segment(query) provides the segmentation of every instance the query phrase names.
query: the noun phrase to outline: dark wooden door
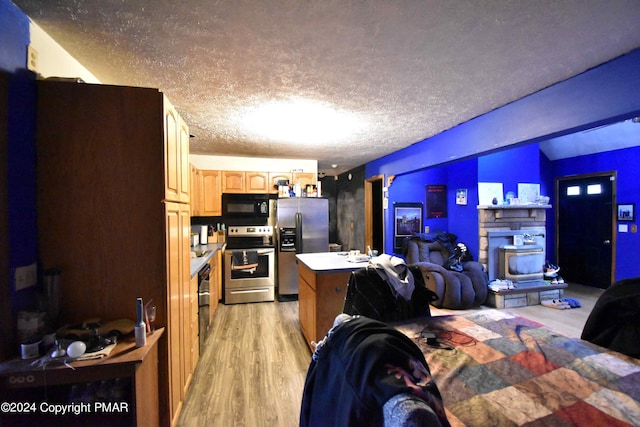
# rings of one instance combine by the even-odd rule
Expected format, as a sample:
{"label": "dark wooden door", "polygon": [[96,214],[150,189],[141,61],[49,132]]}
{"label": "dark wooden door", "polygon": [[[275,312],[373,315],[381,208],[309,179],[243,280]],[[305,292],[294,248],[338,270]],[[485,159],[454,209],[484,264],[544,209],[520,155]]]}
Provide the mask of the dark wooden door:
{"label": "dark wooden door", "polygon": [[612,227],[614,214],[614,174],[592,175],[558,179],[558,208],[557,212],[558,222],[558,263],[561,269],[560,273],[565,281],[603,288],[607,288],[611,284],[613,239]]}

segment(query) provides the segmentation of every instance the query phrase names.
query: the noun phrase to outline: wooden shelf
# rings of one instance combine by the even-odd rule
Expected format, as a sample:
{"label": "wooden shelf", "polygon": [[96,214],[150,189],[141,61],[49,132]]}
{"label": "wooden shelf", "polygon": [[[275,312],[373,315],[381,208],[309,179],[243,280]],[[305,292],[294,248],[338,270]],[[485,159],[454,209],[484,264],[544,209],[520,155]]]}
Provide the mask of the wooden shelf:
{"label": "wooden shelf", "polygon": [[[4,401],[18,401],[35,404],[37,409],[43,403],[72,403],[67,400],[73,386],[118,379],[127,385],[126,402],[126,410],[122,413],[99,413],[91,406],[73,421],[77,424],[85,421],[98,424],[117,419],[120,425],[159,425],[158,384],[158,342],[165,329],[161,328],[147,336],[147,344],[139,348],[135,346],[135,340],[130,337],[119,342],[108,357],[95,360],[69,362],[68,366],[60,362],[51,362],[43,367],[31,365],[32,360],[15,359],[0,364],[0,398]],[[18,414],[0,414],[1,425],[6,421],[12,423],[21,420],[29,423],[38,421],[44,418],[50,420],[51,414],[45,414],[37,410],[32,413]]]}

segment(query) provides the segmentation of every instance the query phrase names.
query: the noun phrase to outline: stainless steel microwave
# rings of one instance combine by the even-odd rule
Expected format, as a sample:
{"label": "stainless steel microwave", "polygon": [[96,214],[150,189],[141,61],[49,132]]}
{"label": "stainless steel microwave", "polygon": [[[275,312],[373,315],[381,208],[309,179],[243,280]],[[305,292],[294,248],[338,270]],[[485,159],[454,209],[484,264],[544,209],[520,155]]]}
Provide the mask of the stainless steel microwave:
{"label": "stainless steel microwave", "polygon": [[234,225],[234,223],[243,224],[251,223],[256,225],[267,224],[269,219],[273,214],[274,200],[270,198],[270,194],[238,194],[224,193],[222,196],[222,214],[224,222],[229,225]]}

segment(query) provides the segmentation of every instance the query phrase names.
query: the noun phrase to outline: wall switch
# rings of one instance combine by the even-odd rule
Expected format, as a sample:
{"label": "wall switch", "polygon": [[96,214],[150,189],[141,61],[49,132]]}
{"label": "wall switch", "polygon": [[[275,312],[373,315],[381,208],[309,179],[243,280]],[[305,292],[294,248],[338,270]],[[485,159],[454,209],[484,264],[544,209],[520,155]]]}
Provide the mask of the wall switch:
{"label": "wall switch", "polygon": [[36,285],[37,281],[37,262],[27,266],[17,267],[15,270],[15,289],[16,291],[30,287]]}
{"label": "wall switch", "polygon": [[430,226],[425,226],[424,228],[424,232],[427,233],[431,232],[430,231]]}

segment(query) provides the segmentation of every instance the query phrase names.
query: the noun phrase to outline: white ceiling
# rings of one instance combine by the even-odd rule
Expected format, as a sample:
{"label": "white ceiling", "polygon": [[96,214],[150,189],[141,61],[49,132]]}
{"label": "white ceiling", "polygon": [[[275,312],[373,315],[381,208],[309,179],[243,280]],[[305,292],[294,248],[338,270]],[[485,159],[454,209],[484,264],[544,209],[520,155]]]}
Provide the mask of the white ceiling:
{"label": "white ceiling", "polygon": [[[319,170],[333,176],[439,133],[489,111],[640,47],[640,1],[636,0],[294,0],[100,0],[12,0],[20,8],[103,83],[157,87],[168,95],[192,130],[191,153],[319,160]],[[244,128],[246,113],[259,110],[262,104],[297,101],[293,110],[281,110],[268,124],[283,122],[287,132],[268,137]],[[304,100],[328,109],[331,114],[305,113]],[[345,131],[332,122],[336,117],[352,124]],[[302,127],[304,136],[293,132]]]}

